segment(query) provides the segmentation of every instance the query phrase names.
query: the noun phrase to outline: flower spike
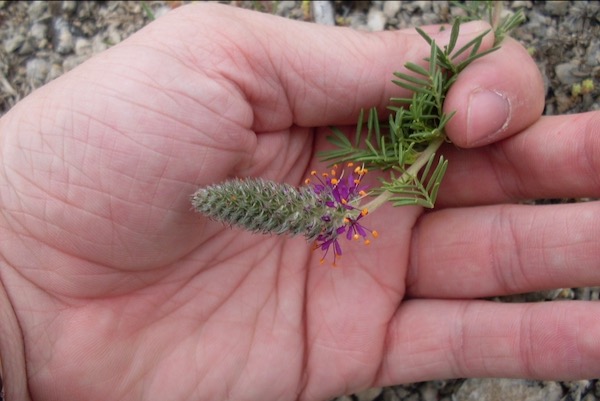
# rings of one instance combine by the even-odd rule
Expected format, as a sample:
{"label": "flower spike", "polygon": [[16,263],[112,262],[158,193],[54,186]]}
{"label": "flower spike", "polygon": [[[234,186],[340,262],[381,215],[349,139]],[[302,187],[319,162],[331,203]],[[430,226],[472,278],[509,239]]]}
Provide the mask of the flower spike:
{"label": "flower spike", "polygon": [[195,210],[213,219],[254,232],[266,234],[282,234],[297,235],[301,234],[314,243],[313,249],[319,249],[323,252],[322,263],[329,254],[333,254],[333,266],[342,254],[342,247],[339,240],[344,233],[347,240],[363,238],[367,245],[370,241],[366,238],[369,232],[375,239],[377,234],[363,226],[360,221],[369,213],[365,208],[360,208],[359,202],[368,194],[360,185],[367,170],[359,166],[346,176],[345,170],[338,172],[337,164],[327,173],[320,174],[316,171],[309,172],[311,177],[304,180],[305,186],[298,188],[285,184],[277,183],[260,179],[236,179],[199,189],[192,197],[192,204]]}

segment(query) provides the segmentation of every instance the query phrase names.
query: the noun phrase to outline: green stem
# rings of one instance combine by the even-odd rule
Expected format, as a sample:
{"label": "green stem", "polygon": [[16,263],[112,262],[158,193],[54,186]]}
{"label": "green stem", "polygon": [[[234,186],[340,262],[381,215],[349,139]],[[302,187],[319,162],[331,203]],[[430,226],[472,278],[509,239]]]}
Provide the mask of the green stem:
{"label": "green stem", "polygon": [[[443,136],[432,141],[424,151],[419,156],[415,161],[402,175],[399,180],[407,182],[417,175],[420,170],[426,165],[429,160],[444,142],[445,137]],[[388,191],[384,191],[374,199],[365,205],[362,209],[367,209],[370,213],[372,212],[388,201],[393,197],[393,193]]]}

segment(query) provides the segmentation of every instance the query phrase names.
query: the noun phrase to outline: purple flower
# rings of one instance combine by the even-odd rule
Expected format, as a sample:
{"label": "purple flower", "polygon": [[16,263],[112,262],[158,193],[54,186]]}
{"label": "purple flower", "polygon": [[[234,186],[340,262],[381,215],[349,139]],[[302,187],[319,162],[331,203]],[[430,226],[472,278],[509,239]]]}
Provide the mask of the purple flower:
{"label": "purple flower", "polygon": [[[368,214],[368,210],[359,208],[359,202],[366,194],[365,189],[361,187],[361,180],[368,171],[362,166],[357,167],[345,177],[345,170],[338,176],[336,164],[329,174],[324,172],[320,177],[315,170],[311,172],[311,176],[316,177],[318,182],[313,184],[313,190],[318,196],[322,204],[326,206],[326,211],[320,219],[331,224],[316,237],[314,244],[314,249],[320,249],[324,252],[321,262],[322,264],[330,251],[333,253],[333,265],[335,266],[337,258],[342,256],[342,250],[339,240],[339,236],[345,233],[346,240],[356,240],[363,238],[366,245],[371,242],[367,237],[369,232],[375,239],[379,234],[363,226],[359,221]],[[347,167],[353,167],[353,163],[349,163]],[[310,184],[311,180],[307,178],[306,183]]]}

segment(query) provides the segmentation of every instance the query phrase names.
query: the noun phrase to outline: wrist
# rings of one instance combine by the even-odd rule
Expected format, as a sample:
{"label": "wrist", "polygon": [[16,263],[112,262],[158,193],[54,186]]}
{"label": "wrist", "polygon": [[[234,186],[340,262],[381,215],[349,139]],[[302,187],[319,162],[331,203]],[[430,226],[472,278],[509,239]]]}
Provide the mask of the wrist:
{"label": "wrist", "polygon": [[5,401],[22,400],[27,401],[31,400],[28,390],[23,337],[15,312],[5,288],[0,274],[0,372]]}

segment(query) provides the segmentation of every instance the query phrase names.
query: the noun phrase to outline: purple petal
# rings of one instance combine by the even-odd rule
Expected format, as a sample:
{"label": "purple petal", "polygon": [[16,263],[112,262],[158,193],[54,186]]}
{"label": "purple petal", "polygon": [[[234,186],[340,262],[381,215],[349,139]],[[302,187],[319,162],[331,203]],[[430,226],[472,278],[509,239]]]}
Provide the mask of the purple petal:
{"label": "purple petal", "polygon": [[342,255],[342,251],[341,246],[340,246],[338,241],[336,240],[334,240],[334,253],[338,255]]}

